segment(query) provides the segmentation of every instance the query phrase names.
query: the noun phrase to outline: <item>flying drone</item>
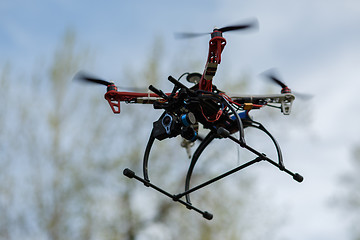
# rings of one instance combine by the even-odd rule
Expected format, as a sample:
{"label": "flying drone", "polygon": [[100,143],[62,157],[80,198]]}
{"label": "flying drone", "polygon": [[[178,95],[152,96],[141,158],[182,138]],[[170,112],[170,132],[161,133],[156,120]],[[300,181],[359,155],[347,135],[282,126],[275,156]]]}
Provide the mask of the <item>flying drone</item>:
{"label": "flying drone", "polygon": [[[76,78],[82,80],[107,86],[107,91],[104,96],[111,108],[114,114],[120,114],[120,102],[132,104],[152,104],[155,109],[164,110],[159,119],[153,122],[153,127],[143,157],[143,177],[138,176],[135,172],[127,168],[122,172],[126,177],[137,180],[177,202],[184,205],[189,209],[198,212],[206,219],[211,220],[214,216],[207,211],[203,211],[193,205],[190,199],[190,194],[219,180],[261,161],[266,161],[291,176],[298,182],[302,182],[303,178],[300,174],[292,172],[285,167],[280,147],[276,140],[262,124],[253,120],[249,115],[249,111],[270,107],[278,108],[285,115],[289,115],[295,98],[288,86],[271,73],[267,76],[282,88],[280,94],[254,95],[228,95],[213,84],[213,79],[221,62],[221,55],[227,42],[222,34],[226,32],[253,28],[257,25],[255,21],[248,24],[234,25],[221,28],[215,28],[211,33],[187,33],[177,34],[182,38],[190,38],[210,34],[209,49],[207,59],[203,73],[185,73],[187,81],[194,85],[190,88],[182,83],[177,79],[169,75],[168,79],[173,85],[172,92],[166,93],[152,85],[147,88],[151,91],[144,93],[129,91],[119,91],[117,86],[112,82],[93,77],[83,73],[78,73]],[[154,184],[150,181],[148,171],[149,155],[155,140],[161,141],[169,138],[173,138],[181,135],[187,148],[196,141],[200,142],[191,159],[185,180],[185,188],[183,192],[173,194]],[[249,161],[194,187],[190,186],[191,177],[195,166],[202,152],[215,139],[228,139],[254,154],[254,159]],[[252,127],[262,131],[272,140],[277,152],[277,162],[247,144],[245,138],[244,129]],[[200,125],[209,131],[205,137],[201,137],[199,130]],[[234,133],[238,133],[239,137],[234,137]]]}

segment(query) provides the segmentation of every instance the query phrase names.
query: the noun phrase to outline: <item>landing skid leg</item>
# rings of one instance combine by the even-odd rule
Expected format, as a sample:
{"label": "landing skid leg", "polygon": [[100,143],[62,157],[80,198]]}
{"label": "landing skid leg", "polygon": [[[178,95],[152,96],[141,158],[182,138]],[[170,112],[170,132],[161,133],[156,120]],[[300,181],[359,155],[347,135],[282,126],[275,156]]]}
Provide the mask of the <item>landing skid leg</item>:
{"label": "landing skid leg", "polygon": [[127,168],[123,170],[123,173],[124,175],[131,179],[135,179],[143,183],[148,187],[150,187],[159,192],[165,195],[173,200],[182,204],[188,208],[189,210],[193,210],[201,214],[205,219],[210,220],[213,218],[213,215],[210,213],[206,211],[203,211],[184,201],[179,198],[175,195],[173,195],[159,187],[142,178],[138,176],[131,170]]}
{"label": "landing skid leg", "polygon": [[265,159],[262,158],[262,157],[258,157],[253,160],[246,163],[235,168],[216,177],[209,180],[190,189],[186,191],[175,196],[176,199],[183,197],[184,195],[188,196],[189,194],[202,188],[213,183],[222,179],[243,169],[250,166],[251,165]]}
{"label": "landing skid leg", "polygon": [[[205,138],[198,147],[193,155],[188,171],[186,176],[185,185],[185,191],[189,190],[190,182],[194,167],[199,157],[206,147],[210,144],[212,140],[214,140],[217,134],[216,133],[211,131]],[[190,197],[190,195],[186,194],[186,199],[187,203],[191,204]]]}
{"label": "landing skid leg", "polygon": [[[263,159],[275,166],[279,168],[280,170],[285,172],[293,177],[293,179],[297,181],[297,182],[301,182],[303,181],[303,177],[299,174],[298,173],[294,173],[285,168],[282,162],[278,163],[267,157],[263,154],[257,151],[251,147],[245,144],[245,145],[241,146],[246,149]],[[228,138],[237,143],[240,145],[243,144],[242,142],[230,135],[230,133],[225,129],[221,127],[218,130],[218,134],[226,138]]]}

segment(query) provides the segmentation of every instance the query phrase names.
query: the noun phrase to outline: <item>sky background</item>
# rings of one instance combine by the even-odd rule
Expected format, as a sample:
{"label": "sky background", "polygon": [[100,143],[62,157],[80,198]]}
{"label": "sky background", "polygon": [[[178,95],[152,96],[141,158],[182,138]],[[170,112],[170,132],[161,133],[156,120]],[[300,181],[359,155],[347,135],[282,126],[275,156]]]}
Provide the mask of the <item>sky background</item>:
{"label": "sky background", "polygon": [[[245,72],[254,82],[253,93],[261,93],[265,84],[258,74],[270,68],[276,67],[287,84],[296,91],[314,94],[312,101],[295,101],[293,110],[294,115],[302,117],[302,122],[292,115],[281,118],[278,123],[262,121],[274,134],[283,136],[279,140],[283,150],[286,164],[289,168],[302,174],[306,178],[302,184],[294,183],[288,176],[263,169],[262,176],[269,174],[269,178],[258,180],[264,191],[271,189],[274,201],[286,208],[290,218],[279,234],[286,239],[322,239],[331,240],[348,238],[348,219],[339,213],[329,204],[340,188],[339,177],[350,168],[351,148],[359,143],[360,121],[358,94],[360,70],[360,2],[356,0],[322,0],[288,1],[284,0],[264,1],[227,1],[103,1],[78,1],[62,0],[9,1],[1,0],[0,5],[0,65],[10,62],[15,72],[31,73],[40,59],[50,59],[65,32],[70,29],[76,32],[78,42],[95,50],[96,62],[93,72],[102,77],[115,79],[120,76],[122,67],[127,65],[136,66],[145,62],[156,37],[160,38],[165,45],[163,54],[165,58],[173,58],[185,47],[191,45],[194,58],[206,60],[208,41],[206,37],[183,41],[174,39],[174,33],[183,31],[208,32],[215,26],[221,27],[255,18],[259,21],[259,31],[244,33],[229,33],[225,35],[227,42],[215,81],[221,89],[221,77],[228,75],[235,76]],[[189,59],[189,56],[177,56],[176,67],[181,69],[183,59]],[[165,73],[164,80],[169,75],[174,73]],[[194,70],[184,68],[184,72]]]}

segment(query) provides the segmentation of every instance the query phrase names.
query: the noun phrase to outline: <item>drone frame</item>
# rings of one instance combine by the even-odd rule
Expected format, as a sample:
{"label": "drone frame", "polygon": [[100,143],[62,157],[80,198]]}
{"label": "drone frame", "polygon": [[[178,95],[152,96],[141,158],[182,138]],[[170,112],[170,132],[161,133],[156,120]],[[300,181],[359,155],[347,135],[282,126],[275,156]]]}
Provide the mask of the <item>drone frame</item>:
{"label": "drone frame", "polygon": [[[193,205],[190,199],[190,194],[200,189],[261,161],[266,161],[293,177],[298,182],[302,182],[304,177],[289,170],[284,166],[281,149],[277,141],[262,124],[251,119],[248,114],[251,109],[259,109],[265,106],[279,108],[284,115],[289,115],[295,97],[287,86],[274,78],[282,87],[281,94],[257,95],[236,95],[230,97],[218,89],[211,83],[221,61],[221,55],[227,41],[222,37],[223,32],[246,28],[252,25],[238,25],[213,30],[209,44],[209,53],[203,74],[195,86],[189,88],[171,76],[167,79],[175,85],[171,93],[165,93],[150,84],[149,89],[153,93],[121,92],[115,84],[102,80],[86,77],[82,78],[88,81],[102,84],[107,86],[107,91],[104,97],[108,102],[114,114],[120,114],[120,102],[148,104],[153,104],[155,109],[164,109],[164,112],[154,124],[143,157],[143,178],[128,168],[124,169],[123,174],[129,178],[138,180],[147,186],[199,213],[206,219],[211,220],[214,216],[207,211],[203,211]],[[172,194],[151,182],[149,177],[148,170],[150,152],[155,141],[178,136],[180,134],[185,139],[191,142],[201,141],[193,155],[186,175],[184,191],[176,194]],[[227,138],[254,154],[255,158],[196,186],[191,187],[190,182],[196,164],[201,154],[212,141],[218,138]],[[276,149],[278,161],[275,161],[250,146],[246,143],[244,129],[249,127],[256,128],[263,132],[270,138]],[[206,128],[210,130],[204,138],[199,137],[195,128],[199,122]],[[238,139],[231,135],[236,132],[240,132]]]}
{"label": "drone frame", "polygon": [[[133,178],[143,183],[145,186],[150,187],[174,200],[199,213],[206,219],[211,220],[214,216],[207,211],[203,211],[192,205],[190,198],[190,193],[194,192],[206,186],[222,179],[243,169],[263,160],[270,163],[293,177],[293,179],[299,182],[303,182],[303,178],[299,173],[294,173],[285,167],[283,161],[282,153],[279,145],[275,138],[271,134],[261,123],[255,121],[248,117],[247,113],[241,118],[236,112],[236,111],[226,99],[227,98],[221,97],[228,105],[229,109],[236,113],[237,118],[236,120],[239,130],[240,135],[238,140],[232,136],[228,130],[223,127],[217,127],[213,125],[209,127],[210,131],[204,139],[198,137],[201,141],[201,142],[195,151],[192,157],[187,173],[185,181],[185,191],[177,194],[172,194],[160,187],[152,183],[151,183],[148,172],[149,167],[148,166],[149,158],[151,149],[155,141],[154,130],[151,132],[145,151],[143,159],[143,178],[139,177],[131,170],[127,168],[122,173],[129,178]],[[246,149],[256,155],[254,159],[232,169],[228,171],[194,187],[190,188],[190,181],[195,166],[200,156],[207,146],[216,138],[228,138],[238,144],[243,148]],[[244,128],[251,127],[256,128],[264,132],[272,141],[276,149],[278,157],[278,163],[268,157],[263,153],[261,153],[245,143],[244,132]],[[179,82],[172,80],[174,84],[182,86]],[[185,201],[181,198],[185,196]],[[162,116],[167,113],[165,111]],[[173,79],[170,76],[169,79]]]}

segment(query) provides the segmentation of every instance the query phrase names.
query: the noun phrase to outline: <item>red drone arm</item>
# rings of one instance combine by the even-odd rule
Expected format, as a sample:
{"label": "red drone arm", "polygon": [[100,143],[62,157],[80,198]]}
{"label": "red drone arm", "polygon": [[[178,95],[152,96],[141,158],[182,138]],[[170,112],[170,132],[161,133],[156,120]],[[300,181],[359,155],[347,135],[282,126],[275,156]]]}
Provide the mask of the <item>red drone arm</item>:
{"label": "red drone arm", "polygon": [[[154,93],[146,93],[126,92],[119,92],[116,90],[110,90],[105,94],[105,98],[108,102],[112,110],[115,114],[119,114],[120,112],[120,103],[121,101],[126,102],[136,103],[149,104],[153,103],[155,101],[163,99],[158,95]],[[170,95],[170,93],[165,93],[166,95]]]}
{"label": "red drone arm", "polygon": [[214,30],[214,31],[211,35],[212,38],[209,42],[209,52],[207,61],[204,72],[200,81],[199,85],[199,89],[202,90],[208,91],[212,91],[212,80],[214,76],[216,73],[218,64],[220,64],[221,60],[221,54],[226,44],[226,40],[222,37],[222,33],[219,31]]}

